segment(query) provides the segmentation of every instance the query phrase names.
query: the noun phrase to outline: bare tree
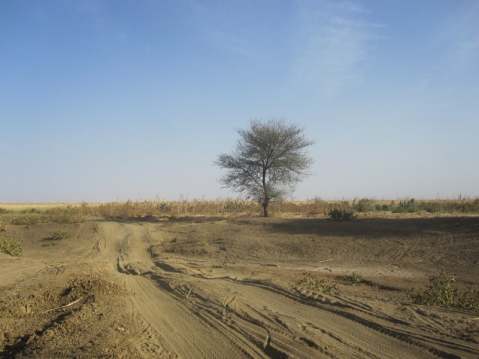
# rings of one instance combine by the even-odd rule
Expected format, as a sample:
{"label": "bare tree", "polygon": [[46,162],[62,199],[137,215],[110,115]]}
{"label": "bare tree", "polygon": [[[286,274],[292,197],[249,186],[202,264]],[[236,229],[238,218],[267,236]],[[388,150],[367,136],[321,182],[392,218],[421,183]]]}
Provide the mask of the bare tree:
{"label": "bare tree", "polygon": [[305,151],[312,143],[305,136],[302,129],[294,125],[275,120],[265,122],[253,121],[248,129],[238,131],[240,137],[235,150],[232,154],[221,154],[216,163],[220,167],[226,169],[227,173],[222,179],[222,183],[227,187],[244,194],[250,198],[256,199],[262,205],[264,217],[268,217],[268,207],[271,201],[280,198],[304,176],[312,161]]}

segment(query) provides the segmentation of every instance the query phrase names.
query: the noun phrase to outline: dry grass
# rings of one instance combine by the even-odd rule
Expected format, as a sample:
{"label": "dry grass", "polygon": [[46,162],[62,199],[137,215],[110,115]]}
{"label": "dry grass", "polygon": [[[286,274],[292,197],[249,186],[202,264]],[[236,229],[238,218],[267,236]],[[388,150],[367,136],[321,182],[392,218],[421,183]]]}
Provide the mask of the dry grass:
{"label": "dry grass", "polygon": [[295,283],[294,289],[304,295],[310,294],[309,296],[316,294],[333,294],[338,292],[337,286],[334,282],[323,279],[319,279],[313,276],[311,273],[305,272],[301,278]]}
{"label": "dry grass", "polygon": [[2,210],[12,212],[18,212],[27,211],[33,209],[40,211],[56,208],[78,206],[81,204],[55,202],[50,203],[0,203],[0,214]]}
{"label": "dry grass", "polygon": [[[73,223],[81,221],[84,217],[95,217],[124,220],[166,216],[173,217],[196,216],[255,216],[261,214],[261,209],[258,203],[253,201],[234,199],[224,200],[136,201],[101,203],[82,203],[70,204],[58,203],[36,204],[0,204],[0,223],[23,224],[31,224],[48,222],[63,223]],[[455,214],[479,214],[479,198],[468,199],[460,198],[455,200],[416,200],[412,199],[396,200],[383,200],[357,199],[350,201],[327,201],[318,199],[299,201],[285,201],[272,203],[270,211],[273,216],[282,217],[326,217],[332,211],[342,211],[359,214],[363,217],[373,216],[388,217],[403,216]]]}
{"label": "dry grass", "polygon": [[0,228],[6,224],[21,225],[32,225],[40,223],[77,223],[83,221],[83,216],[79,206],[63,206],[55,207],[39,207],[42,209],[38,209],[34,207],[26,207],[22,209],[17,208],[13,210],[8,210],[0,211]]}
{"label": "dry grass", "polygon": [[[273,216],[297,216],[306,217],[327,216],[332,209],[340,209],[363,213],[399,214],[406,213],[439,214],[443,213],[474,214],[479,214],[479,199],[437,200],[429,200],[425,201],[419,200],[389,201],[383,200],[379,201],[366,199],[349,201],[326,201],[318,199],[299,201],[284,201],[271,204],[271,212]],[[155,216],[198,216],[202,215],[215,216],[228,216],[257,215],[261,213],[261,206],[255,201],[227,199],[229,200],[212,200],[168,201],[116,202],[93,205],[85,204],[75,207],[83,215],[92,215],[107,218],[129,218]]]}

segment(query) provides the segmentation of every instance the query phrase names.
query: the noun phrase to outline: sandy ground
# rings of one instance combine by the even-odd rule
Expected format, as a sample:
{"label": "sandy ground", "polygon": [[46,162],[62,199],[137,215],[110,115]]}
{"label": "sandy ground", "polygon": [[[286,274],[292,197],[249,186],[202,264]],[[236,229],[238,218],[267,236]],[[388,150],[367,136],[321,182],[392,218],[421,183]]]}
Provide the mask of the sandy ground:
{"label": "sandy ground", "polygon": [[[316,219],[196,218],[142,222],[88,222],[68,225],[48,224],[25,226],[7,226],[6,233],[23,243],[24,255],[18,259],[0,254],[0,357],[80,358],[102,357],[107,358],[268,358],[479,358],[479,314],[456,309],[414,305],[408,291],[425,287],[429,276],[442,271],[456,274],[459,286],[479,288],[479,218],[397,219],[368,219],[339,223]],[[48,239],[50,233],[61,230],[69,234],[65,239],[54,241]],[[355,284],[347,279],[354,271],[362,280]]]}

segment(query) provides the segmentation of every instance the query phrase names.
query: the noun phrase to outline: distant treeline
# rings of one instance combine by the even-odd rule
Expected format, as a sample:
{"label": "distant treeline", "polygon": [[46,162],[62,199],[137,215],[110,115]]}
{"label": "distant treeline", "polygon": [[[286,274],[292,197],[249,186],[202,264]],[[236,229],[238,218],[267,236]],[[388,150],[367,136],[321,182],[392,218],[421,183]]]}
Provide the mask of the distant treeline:
{"label": "distant treeline", "polygon": [[[0,223],[9,224],[29,224],[45,222],[65,223],[82,221],[86,218],[125,219],[170,216],[198,216],[202,215],[217,216],[255,215],[260,213],[261,207],[257,202],[248,200],[226,199],[226,200],[134,201],[69,205],[61,205],[57,207],[39,208],[32,207],[19,210],[10,210],[0,207]],[[271,211],[273,215],[282,216],[326,216],[334,209],[342,209],[365,214],[411,213],[426,214],[479,214],[479,198],[463,198],[452,200],[417,200],[413,199],[393,200],[376,200],[363,198],[347,201],[329,201],[318,199],[299,201],[278,201],[271,204]]]}

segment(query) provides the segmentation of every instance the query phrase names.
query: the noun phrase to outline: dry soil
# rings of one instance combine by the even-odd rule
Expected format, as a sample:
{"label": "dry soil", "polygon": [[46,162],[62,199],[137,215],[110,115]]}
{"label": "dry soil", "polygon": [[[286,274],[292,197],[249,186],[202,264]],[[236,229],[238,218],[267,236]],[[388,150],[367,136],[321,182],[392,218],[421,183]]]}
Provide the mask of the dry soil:
{"label": "dry soil", "polygon": [[[195,218],[115,222],[95,221],[76,224],[42,224],[26,226],[6,226],[4,234],[22,242],[24,253],[18,258],[0,254],[0,358],[93,358],[248,358],[479,358],[479,314],[455,308],[431,307],[414,304],[409,293],[426,287],[429,277],[442,271],[456,275],[460,288],[479,289],[479,218],[464,218],[392,219],[367,219],[338,223],[323,219]],[[67,233],[63,239],[52,240],[50,234],[59,231]]]}

